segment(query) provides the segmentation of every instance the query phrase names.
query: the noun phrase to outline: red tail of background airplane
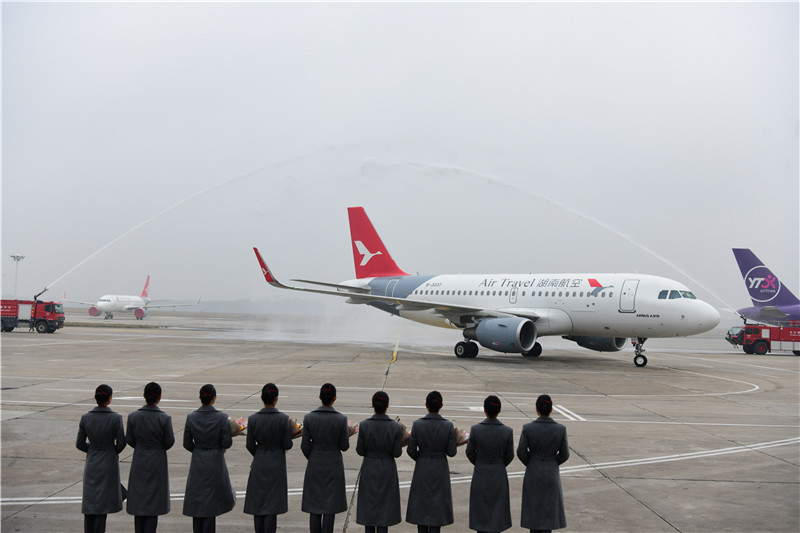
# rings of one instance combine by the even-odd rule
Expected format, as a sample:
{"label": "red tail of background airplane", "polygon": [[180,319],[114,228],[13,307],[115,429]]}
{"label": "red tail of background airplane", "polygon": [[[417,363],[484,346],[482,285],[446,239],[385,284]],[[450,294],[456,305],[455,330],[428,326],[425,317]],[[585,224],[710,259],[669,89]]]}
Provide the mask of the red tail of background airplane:
{"label": "red tail of background airplane", "polygon": [[142,292],[140,296],[142,298],[148,298],[148,291],[150,278],[149,274],[146,279],[146,283],[145,284]]}
{"label": "red tail of background airplane", "polygon": [[355,269],[357,279],[365,278],[391,276],[407,276],[408,274],[399,268],[390,255],[362,207],[350,207],[348,212]]}

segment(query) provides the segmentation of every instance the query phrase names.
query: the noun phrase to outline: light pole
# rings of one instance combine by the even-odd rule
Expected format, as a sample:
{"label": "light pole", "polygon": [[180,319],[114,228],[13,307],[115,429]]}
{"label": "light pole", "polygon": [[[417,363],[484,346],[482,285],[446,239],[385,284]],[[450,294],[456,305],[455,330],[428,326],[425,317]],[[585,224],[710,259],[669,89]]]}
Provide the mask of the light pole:
{"label": "light pole", "polygon": [[14,299],[17,299],[17,286],[18,272],[19,262],[25,258],[23,254],[16,252],[9,255],[14,260],[16,264],[15,271],[15,284]]}

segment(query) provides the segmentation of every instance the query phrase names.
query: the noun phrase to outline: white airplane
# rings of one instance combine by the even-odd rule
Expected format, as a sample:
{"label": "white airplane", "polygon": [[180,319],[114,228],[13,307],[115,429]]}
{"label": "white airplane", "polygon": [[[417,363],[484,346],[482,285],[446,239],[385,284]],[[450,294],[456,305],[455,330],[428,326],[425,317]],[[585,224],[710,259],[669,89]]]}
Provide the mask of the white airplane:
{"label": "white airplane", "polygon": [[634,364],[640,368],[647,364],[643,344],[649,338],[688,336],[712,330],[720,321],[719,312],[711,305],[698,299],[684,284],[662,277],[639,274],[561,274],[409,275],[397,266],[375,230],[362,207],[348,208],[356,279],[337,284],[305,280],[291,280],[321,286],[328,289],[288,286],[278,281],[255,247],[254,250],[267,283],[278,288],[341,296],[349,303],[366,304],[394,315],[424,324],[462,330],[464,340],[455,345],[455,356],[462,358],[476,357],[479,349],[475,341],[485,348],[506,353],[519,353],[528,357],[538,357],[543,350],[536,338],[555,334],[595,351],[620,351],[625,345],[628,337],[632,338],[635,351]]}
{"label": "white airplane", "polygon": [[142,292],[140,296],[128,295],[103,295],[96,303],[79,301],[65,300],[73,303],[77,303],[90,306],[88,310],[89,314],[93,317],[99,316],[101,313],[105,313],[105,319],[113,319],[113,312],[133,312],[136,319],[141,320],[146,317],[149,308],[192,306],[198,304],[152,304],[148,295],[149,291],[149,287],[150,275],[148,275]]}

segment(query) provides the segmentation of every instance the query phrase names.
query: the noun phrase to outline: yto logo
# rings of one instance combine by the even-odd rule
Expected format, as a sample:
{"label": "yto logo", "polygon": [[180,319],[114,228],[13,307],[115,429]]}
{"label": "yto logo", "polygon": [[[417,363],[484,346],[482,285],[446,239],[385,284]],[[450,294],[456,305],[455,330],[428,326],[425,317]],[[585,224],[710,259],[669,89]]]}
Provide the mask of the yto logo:
{"label": "yto logo", "polygon": [[750,270],[745,277],[746,286],[752,299],[757,302],[768,302],[774,299],[780,293],[781,284],[779,280],[767,267],[760,265]]}
{"label": "yto logo", "polygon": [[382,251],[378,251],[372,254],[363,243],[359,240],[353,241],[358,251],[358,253],[362,255],[362,260],[360,264],[362,267],[368,264],[368,263],[374,256],[378,255],[382,255]]}

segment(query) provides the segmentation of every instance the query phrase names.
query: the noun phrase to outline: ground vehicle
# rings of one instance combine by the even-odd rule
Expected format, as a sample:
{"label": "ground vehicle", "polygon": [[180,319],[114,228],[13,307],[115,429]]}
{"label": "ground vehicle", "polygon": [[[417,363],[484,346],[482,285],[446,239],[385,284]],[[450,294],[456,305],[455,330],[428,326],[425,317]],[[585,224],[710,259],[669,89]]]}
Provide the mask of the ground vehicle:
{"label": "ground vehicle", "polygon": [[35,329],[39,333],[52,333],[64,326],[65,317],[62,303],[54,301],[2,299],[1,306],[2,332],[8,332],[22,325],[28,325],[31,330]]}
{"label": "ground vehicle", "polygon": [[800,322],[794,321],[782,326],[771,326],[760,324],[748,324],[731,328],[726,336],[726,340],[735,346],[741,345],[745,353],[763,355],[773,350],[784,350],[791,351],[796,355],[800,355]]}

